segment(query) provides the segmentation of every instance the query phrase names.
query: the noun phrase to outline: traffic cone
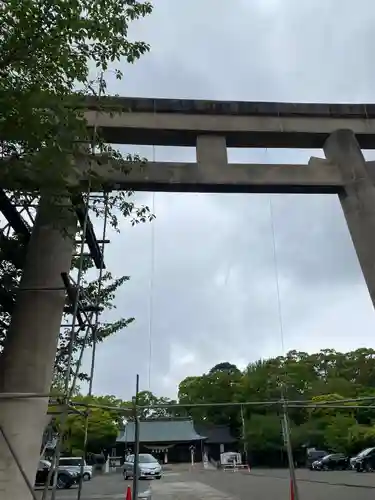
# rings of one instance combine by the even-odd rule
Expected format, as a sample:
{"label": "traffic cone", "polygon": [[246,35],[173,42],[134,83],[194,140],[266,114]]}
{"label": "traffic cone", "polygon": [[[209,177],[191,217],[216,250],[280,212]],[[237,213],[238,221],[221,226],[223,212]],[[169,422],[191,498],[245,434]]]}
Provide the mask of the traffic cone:
{"label": "traffic cone", "polygon": [[294,481],[290,480],[290,500],[294,500],[295,498],[294,491],[293,482]]}
{"label": "traffic cone", "polygon": [[130,486],[128,486],[126,491],[126,495],[125,500],[132,500],[132,492]]}

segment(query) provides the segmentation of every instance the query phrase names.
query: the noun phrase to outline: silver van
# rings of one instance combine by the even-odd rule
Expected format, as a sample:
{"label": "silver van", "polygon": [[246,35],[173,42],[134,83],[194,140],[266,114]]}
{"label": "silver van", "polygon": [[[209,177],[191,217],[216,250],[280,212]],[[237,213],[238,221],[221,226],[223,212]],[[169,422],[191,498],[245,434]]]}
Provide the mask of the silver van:
{"label": "silver van", "polygon": [[92,466],[88,466],[85,461],[82,457],[60,457],[59,461],[58,470],[68,470],[79,473],[81,472],[82,461],[83,463],[83,480],[89,480],[92,478],[93,468]]}

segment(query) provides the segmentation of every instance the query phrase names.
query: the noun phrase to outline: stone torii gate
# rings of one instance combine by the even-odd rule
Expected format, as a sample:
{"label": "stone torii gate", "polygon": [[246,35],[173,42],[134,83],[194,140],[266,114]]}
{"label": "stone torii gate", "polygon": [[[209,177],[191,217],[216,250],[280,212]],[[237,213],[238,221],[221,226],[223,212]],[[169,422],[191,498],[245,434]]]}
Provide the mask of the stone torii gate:
{"label": "stone torii gate", "polygon": [[[108,143],[140,145],[196,146],[196,163],[149,162],[144,165],[133,165],[130,172],[124,173],[112,168],[114,160],[107,157],[92,157],[78,165],[84,178],[88,164],[106,178],[106,187],[117,190],[128,189],[154,191],[258,193],[337,193],[340,201],[373,304],[375,300],[375,162],[366,162],[360,149],[375,149],[375,105],[292,104],[152,99],[109,98],[100,100],[100,109],[95,99],[88,99],[85,114],[89,127],[97,126]],[[18,301],[12,318],[7,355],[0,361],[0,423],[19,458],[29,482],[33,483],[44,425],[57,341],[65,300],[65,293],[61,289],[61,272],[69,272],[74,243],[54,227],[51,216],[41,203],[29,244]],[[307,165],[228,164],[227,147],[292,148],[323,148],[326,159],[312,158]],[[31,498],[23,478],[15,464],[4,441],[0,435],[0,500],[22,500]],[[29,393],[41,397],[6,399],[7,393]],[[70,223],[74,229],[76,222],[73,217]]]}
{"label": "stone torii gate", "polygon": [[[229,102],[157,99],[133,99],[120,97],[106,99],[101,104],[101,113],[96,110],[95,101],[89,102],[85,118],[92,127],[96,123],[107,142],[118,144],[178,146],[196,146],[197,163],[156,162],[133,168],[128,175],[111,174],[110,164],[99,167],[107,170],[108,180],[114,188],[153,191],[193,192],[270,193],[334,193],[338,194],[352,239],[372,301],[375,306],[375,161],[365,161],[361,149],[375,149],[375,105],[259,103],[253,102]],[[264,164],[228,164],[227,147],[238,148],[322,148],[327,159],[311,158],[308,165]]]}

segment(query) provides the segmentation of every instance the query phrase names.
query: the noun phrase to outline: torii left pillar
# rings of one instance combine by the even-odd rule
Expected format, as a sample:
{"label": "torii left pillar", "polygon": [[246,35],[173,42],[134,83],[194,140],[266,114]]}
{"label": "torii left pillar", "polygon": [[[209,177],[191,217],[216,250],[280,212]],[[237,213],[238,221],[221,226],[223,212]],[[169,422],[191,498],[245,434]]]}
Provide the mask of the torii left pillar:
{"label": "torii left pillar", "polygon": [[[5,393],[49,393],[52,379],[54,362],[65,300],[61,273],[70,271],[76,222],[73,212],[68,208],[60,207],[64,212],[64,232],[61,223],[55,223],[57,206],[51,211],[51,201],[42,197],[39,205],[34,227],[28,247],[25,265],[4,351],[0,359],[0,392]],[[16,454],[29,481],[33,486],[39,458],[42,436],[47,420],[48,398],[25,399],[0,400],[0,423]],[[30,500],[32,496],[2,435],[0,433],[0,500]]]}

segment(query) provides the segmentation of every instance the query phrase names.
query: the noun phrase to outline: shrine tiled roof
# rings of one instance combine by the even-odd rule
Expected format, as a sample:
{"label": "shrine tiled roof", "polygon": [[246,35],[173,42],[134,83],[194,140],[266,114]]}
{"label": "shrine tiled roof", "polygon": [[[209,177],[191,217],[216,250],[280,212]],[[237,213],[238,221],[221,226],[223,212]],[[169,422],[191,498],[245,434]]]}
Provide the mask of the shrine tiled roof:
{"label": "shrine tiled roof", "polygon": [[[158,420],[140,421],[140,443],[147,443],[187,442],[196,441],[205,439],[205,437],[197,433],[191,420]],[[135,427],[134,422],[128,422],[124,429],[119,434],[117,438],[117,443],[134,443],[135,437]]]}

